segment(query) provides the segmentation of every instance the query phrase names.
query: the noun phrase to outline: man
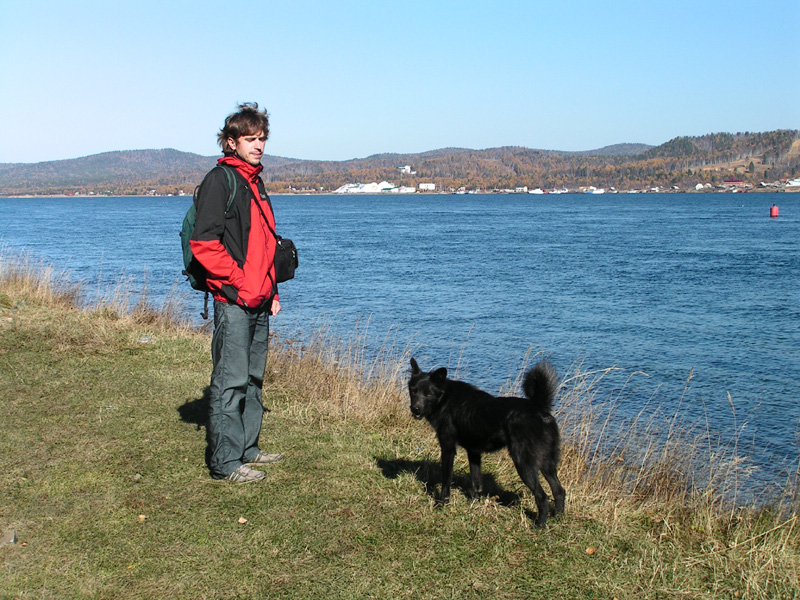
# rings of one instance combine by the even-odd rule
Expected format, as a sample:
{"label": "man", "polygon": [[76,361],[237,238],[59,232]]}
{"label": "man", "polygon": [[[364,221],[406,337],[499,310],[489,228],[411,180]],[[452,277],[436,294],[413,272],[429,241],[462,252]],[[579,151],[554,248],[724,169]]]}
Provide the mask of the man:
{"label": "man", "polygon": [[[190,243],[193,254],[207,271],[207,285],[214,299],[214,330],[212,340],[212,370],[207,428],[207,460],[212,478],[238,482],[250,482],[264,479],[265,473],[248,466],[269,464],[283,460],[283,455],[263,453],[258,444],[264,410],[261,395],[268,350],[269,316],[278,314],[281,309],[276,282],[274,260],[276,246],[274,214],[260,175],[264,146],[269,134],[268,114],[255,103],[244,103],[227,118],[217,138],[224,155],[204,179],[198,191],[195,227]],[[231,191],[228,176],[221,164],[231,169],[236,182],[234,195],[228,208]]]}

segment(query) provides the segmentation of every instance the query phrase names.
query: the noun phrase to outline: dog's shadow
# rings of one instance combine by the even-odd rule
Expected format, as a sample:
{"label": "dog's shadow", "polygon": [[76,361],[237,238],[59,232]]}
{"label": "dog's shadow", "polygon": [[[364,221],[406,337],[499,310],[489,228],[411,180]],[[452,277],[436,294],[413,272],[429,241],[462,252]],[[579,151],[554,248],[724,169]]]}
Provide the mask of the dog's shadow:
{"label": "dog's shadow", "polygon": [[180,419],[184,422],[196,425],[198,430],[205,426],[207,422],[210,397],[210,387],[207,386],[204,390],[201,398],[190,400],[177,408]]}
{"label": "dog's shadow", "polygon": [[[441,505],[438,492],[442,479],[441,464],[437,461],[421,460],[387,459],[379,457],[374,457],[377,465],[386,479],[395,479],[404,474],[412,474],[419,481],[424,484],[428,495],[436,499],[438,505]],[[511,506],[519,503],[521,498],[520,494],[504,490],[497,482],[491,473],[482,473],[483,488],[482,497],[495,498],[498,504],[504,506]],[[470,498],[470,478],[468,473],[454,471],[452,486],[453,490],[459,490],[465,497]]]}

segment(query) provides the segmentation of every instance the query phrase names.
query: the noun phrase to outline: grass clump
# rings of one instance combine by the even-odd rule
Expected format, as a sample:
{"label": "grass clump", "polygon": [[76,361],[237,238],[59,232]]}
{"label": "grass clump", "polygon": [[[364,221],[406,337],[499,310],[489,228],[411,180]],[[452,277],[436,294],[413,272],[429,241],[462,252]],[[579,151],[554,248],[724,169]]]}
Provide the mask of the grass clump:
{"label": "grass clump", "polygon": [[[621,433],[612,429],[614,399],[597,398],[599,373],[583,373],[578,365],[563,378],[558,409],[565,440],[561,478],[568,492],[567,513],[537,531],[530,516],[535,505],[504,452],[485,458],[486,496],[472,503],[457,489],[468,481],[466,458],[458,453],[454,495],[449,506],[437,509],[433,498],[439,484],[438,445],[430,428],[408,418],[405,397],[406,352],[390,352],[369,360],[360,341],[338,340],[322,327],[306,342],[274,338],[265,388],[268,408],[262,436],[264,449],[284,452],[286,461],[268,468],[265,482],[243,485],[211,481],[204,463],[204,395],[210,371],[209,336],[170,317],[121,311],[102,302],[86,308],[73,290],[60,293],[54,273],[11,268],[3,258],[0,273],[0,394],[3,416],[0,425],[0,531],[17,531],[18,543],[0,547],[0,598],[416,598],[796,598],[800,583],[797,511],[788,485],[784,503],[765,507],[733,505],[724,500],[724,477],[735,476],[736,458],[702,445],[711,474],[693,476],[701,445],[688,445],[679,422],[642,419]],[[650,435],[662,427],[667,438]]]}

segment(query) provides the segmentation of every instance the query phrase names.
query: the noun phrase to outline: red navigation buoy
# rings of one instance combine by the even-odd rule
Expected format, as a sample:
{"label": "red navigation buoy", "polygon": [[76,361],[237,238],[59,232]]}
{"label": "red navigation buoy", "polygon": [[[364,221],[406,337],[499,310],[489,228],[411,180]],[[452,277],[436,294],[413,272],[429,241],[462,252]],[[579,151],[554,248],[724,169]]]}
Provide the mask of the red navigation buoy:
{"label": "red navigation buoy", "polygon": [[770,217],[773,218],[777,218],[779,214],[779,210],[777,206],[773,204],[773,205],[770,210]]}

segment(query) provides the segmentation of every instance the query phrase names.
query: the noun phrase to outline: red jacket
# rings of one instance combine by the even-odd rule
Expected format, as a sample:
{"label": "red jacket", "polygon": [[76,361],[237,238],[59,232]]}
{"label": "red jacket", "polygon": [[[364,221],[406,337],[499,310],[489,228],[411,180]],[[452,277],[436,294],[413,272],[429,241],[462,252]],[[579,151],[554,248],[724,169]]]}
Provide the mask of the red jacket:
{"label": "red jacket", "polygon": [[225,302],[232,302],[251,308],[268,309],[273,298],[278,298],[274,262],[276,245],[274,216],[269,198],[259,175],[263,167],[251,165],[236,157],[226,156],[217,162],[234,167],[238,175],[237,190],[229,211],[225,211],[230,192],[225,173],[219,168],[212,169],[202,181],[198,194],[195,227],[190,243],[193,254],[208,272],[207,284],[215,299]]}

